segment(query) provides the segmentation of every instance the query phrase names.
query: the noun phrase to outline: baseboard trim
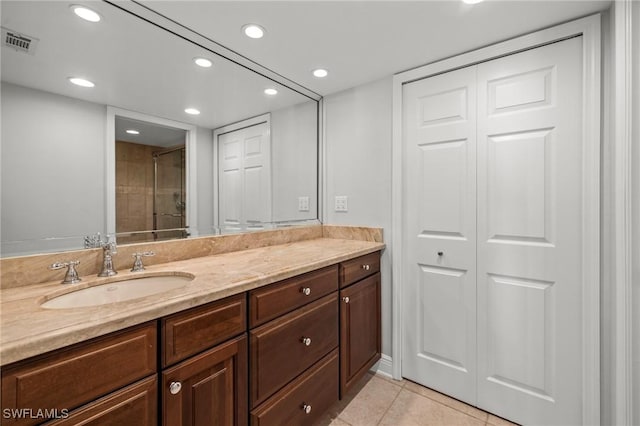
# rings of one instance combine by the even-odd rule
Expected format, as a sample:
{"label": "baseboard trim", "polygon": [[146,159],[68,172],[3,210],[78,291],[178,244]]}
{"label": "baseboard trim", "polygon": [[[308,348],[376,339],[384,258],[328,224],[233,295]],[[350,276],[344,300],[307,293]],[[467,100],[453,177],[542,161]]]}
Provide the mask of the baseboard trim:
{"label": "baseboard trim", "polygon": [[383,353],[380,360],[372,367],[371,371],[378,374],[391,378],[393,378],[392,373],[392,367],[393,365],[391,357]]}

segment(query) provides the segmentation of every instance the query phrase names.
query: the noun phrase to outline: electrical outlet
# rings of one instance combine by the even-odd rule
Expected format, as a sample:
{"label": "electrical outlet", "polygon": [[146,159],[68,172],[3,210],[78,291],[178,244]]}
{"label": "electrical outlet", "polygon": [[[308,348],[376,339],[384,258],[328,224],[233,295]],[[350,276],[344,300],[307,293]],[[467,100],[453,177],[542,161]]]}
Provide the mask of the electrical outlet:
{"label": "electrical outlet", "polygon": [[348,210],[348,197],[346,196],[335,196],[335,211],[338,212],[347,212]]}
{"label": "electrical outlet", "polygon": [[309,210],[309,197],[307,196],[301,196],[303,197],[298,197],[298,210],[301,212],[308,212]]}

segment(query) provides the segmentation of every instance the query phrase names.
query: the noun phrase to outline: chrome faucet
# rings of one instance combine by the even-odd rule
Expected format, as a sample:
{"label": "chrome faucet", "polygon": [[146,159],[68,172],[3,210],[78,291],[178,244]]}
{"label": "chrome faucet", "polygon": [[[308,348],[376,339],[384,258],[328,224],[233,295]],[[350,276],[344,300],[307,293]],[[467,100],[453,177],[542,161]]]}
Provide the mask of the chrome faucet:
{"label": "chrome faucet", "polygon": [[134,263],[131,272],[137,272],[144,271],[145,269],[142,259],[144,257],[154,256],[156,254],[152,251],[146,251],[148,252],[134,253],[133,255],[134,259]]}
{"label": "chrome faucet", "polygon": [[68,268],[63,281],[61,282],[64,284],[71,284],[80,282],[81,280],[75,267],[81,262],[75,259],[75,261],[59,262],[54,263],[48,267],[51,270],[57,270],[65,268]]}
{"label": "chrome faucet", "polygon": [[118,273],[114,269],[113,265],[112,256],[117,253],[115,241],[102,244],[103,254],[103,260],[102,269],[98,276],[101,277],[107,277],[116,275]]}

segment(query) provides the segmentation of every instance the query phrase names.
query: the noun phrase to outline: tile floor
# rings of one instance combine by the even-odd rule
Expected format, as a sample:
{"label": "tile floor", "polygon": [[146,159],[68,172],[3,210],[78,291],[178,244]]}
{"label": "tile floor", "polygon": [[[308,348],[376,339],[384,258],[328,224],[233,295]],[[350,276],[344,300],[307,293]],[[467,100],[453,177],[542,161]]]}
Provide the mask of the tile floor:
{"label": "tile floor", "polygon": [[378,425],[401,426],[425,425],[442,426],[513,426],[514,424],[503,419],[422,386],[406,380],[396,381],[381,375],[367,374],[343,400],[335,403],[315,426],[369,426]]}

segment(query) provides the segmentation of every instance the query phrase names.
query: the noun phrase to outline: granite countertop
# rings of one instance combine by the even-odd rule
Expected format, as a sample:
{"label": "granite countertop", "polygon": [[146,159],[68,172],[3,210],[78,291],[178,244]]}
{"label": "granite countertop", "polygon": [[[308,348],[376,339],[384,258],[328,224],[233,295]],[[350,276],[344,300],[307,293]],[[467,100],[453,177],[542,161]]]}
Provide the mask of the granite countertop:
{"label": "granite countertop", "polygon": [[[135,273],[121,270],[115,277],[101,278],[94,276],[84,276],[79,284],[63,285],[58,281],[22,287],[0,290],[0,365],[4,365],[177,312],[259,287],[355,257],[380,250],[385,247],[383,243],[329,238],[315,239],[227,253],[150,266],[145,271]],[[196,277],[183,287],[143,298],[97,306],[66,309],[45,309],[39,305],[54,296],[86,287],[131,278],[172,274],[192,274]]]}

